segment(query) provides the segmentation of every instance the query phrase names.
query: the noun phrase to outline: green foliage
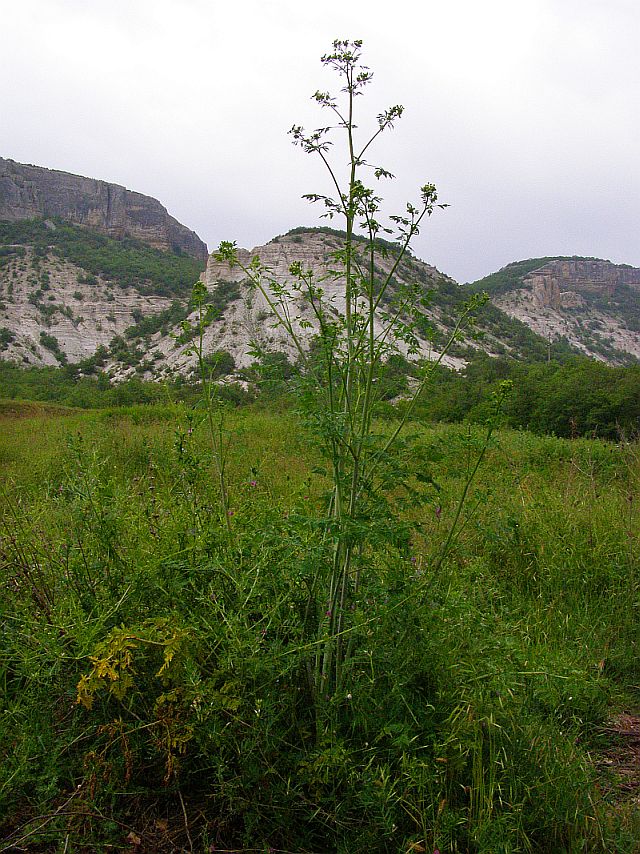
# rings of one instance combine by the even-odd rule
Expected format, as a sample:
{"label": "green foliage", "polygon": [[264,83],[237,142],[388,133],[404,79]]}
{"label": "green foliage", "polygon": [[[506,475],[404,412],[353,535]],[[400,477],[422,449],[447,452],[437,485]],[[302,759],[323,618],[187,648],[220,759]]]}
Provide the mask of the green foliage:
{"label": "green foliage", "polygon": [[13,222],[0,221],[0,243],[32,245],[36,252],[45,253],[50,252],[83,268],[89,275],[84,276],[83,283],[97,285],[97,276],[102,276],[124,288],[133,287],[141,293],[168,296],[188,294],[193,283],[201,272],[202,262],[185,255],[161,252],[131,238],[116,240],[56,219],[55,230],[48,229],[43,220],[25,220]]}
{"label": "green foliage", "polygon": [[174,300],[170,307],[160,312],[134,318],[135,323],[124,331],[125,339],[148,338],[157,333],[167,334],[171,328],[182,322],[188,315],[190,309],[187,301]]}
{"label": "green foliage", "polygon": [[[487,399],[500,381],[508,378],[514,381],[513,391],[503,410],[502,423],[517,429],[523,428],[539,434],[554,434],[565,437],[594,435],[615,441],[622,435],[635,435],[640,428],[640,411],[638,366],[614,367],[582,358],[560,364],[556,362],[528,365],[504,359],[494,359],[478,354],[461,373],[441,367],[432,371],[428,396],[418,402],[413,415],[434,422],[483,421],[487,416]],[[99,348],[93,356],[65,369],[19,367],[11,362],[0,362],[0,383],[5,398],[54,402],[84,408],[164,400],[166,389],[154,382],[130,380],[113,387],[101,372],[109,355],[107,348]],[[287,361],[283,353],[263,353],[253,368],[239,373],[258,393],[263,405],[296,405],[299,389],[299,370]],[[399,356],[394,356],[381,368],[378,413],[394,419],[406,406],[407,387],[416,369]],[[234,369],[231,355],[222,353],[205,357],[205,362],[214,372],[214,380],[227,375]],[[197,387],[177,377],[168,384],[171,395],[182,400],[196,398]],[[249,402],[252,397],[235,386],[221,389],[222,396],[236,405]],[[126,346],[120,355],[127,360],[137,361]],[[393,407],[382,404],[396,398]],[[0,329],[0,342],[5,340]]]}
{"label": "green foliage", "polygon": [[[416,378],[406,413],[390,436],[378,434],[373,425],[374,412],[391,391],[379,381],[392,376],[401,341],[413,356],[418,352],[417,333],[424,322],[428,301],[420,284],[400,286],[395,276],[421,226],[438,206],[436,187],[428,182],[420,190],[420,204],[407,203],[404,214],[388,216],[383,226],[382,199],[362,179],[370,167],[363,157],[380,134],[392,128],[404,110],[397,104],[378,115],[376,128],[361,140],[354,117],[354,105],[372,76],[361,62],[361,42],[337,41],[321,62],[337,73],[342,87],[340,99],[322,91],[313,96],[320,107],[329,110],[339,122],[309,133],[295,124],[290,132],[294,141],[305,153],[321,157],[336,197],[311,192],[304,197],[313,203],[321,203],[328,218],[338,217],[345,222],[344,237],[337,241],[328,272],[318,275],[298,261],[291,262],[289,282],[280,282],[257,256],[246,266],[240,261],[234,243],[222,242],[216,258],[243,271],[250,285],[260,293],[297,354],[301,373],[298,393],[301,412],[323,456],[331,485],[318,510],[317,526],[322,535],[317,545],[318,562],[307,607],[311,637],[317,646],[306,663],[318,734],[328,738],[335,732],[332,704],[343,691],[355,664],[359,646],[355,637],[347,637],[352,623],[351,613],[370,559],[369,549],[375,546],[396,550],[407,541],[408,529],[398,518],[399,501],[389,500],[388,487],[393,480],[417,502],[422,501],[421,489],[407,486],[411,476],[402,455],[404,422],[428,383],[433,366],[426,366]],[[316,345],[310,354],[303,344],[299,330],[314,327],[310,321],[293,322],[291,308],[300,297],[311,307],[315,323]],[[328,157],[334,131],[341,134],[350,167],[344,184]],[[483,299],[475,296],[461,313],[441,348],[440,362]],[[324,295],[328,284],[341,290],[344,311]],[[382,167],[374,168],[375,179],[394,177]],[[356,227],[366,232],[366,238],[355,240]],[[393,242],[379,238],[383,234],[396,235]],[[380,259],[390,260],[386,269],[376,262]],[[381,310],[382,330],[375,328]],[[259,365],[270,367],[263,355]]]}
{"label": "green foliage", "polygon": [[[0,361],[0,386],[4,399],[11,400],[52,402],[81,409],[156,403],[169,399],[194,402],[201,392],[197,381],[188,381],[179,375],[163,384],[153,381],[146,381],[136,377],[112,385],[107,375],[101,371],[108,356],[106,348],[99,348],[93,356],[77,364],[67,365],[62,369],[53,367],[22,367],[10,362]],[[252,397],[238,385],[233,383],[219,388],[219,395],[226,401],[234,406],[247,404]],[[230,363],[227,356],[222,356],[220,370],[228,368]]]}
{"label": "green foliage", "polygon": [[249,369],[242,370],[241,374],[244,379],[256,387],[258,391],[260,401],[264,404],[276,399],[280,400],[295,396],[300,387],[300,373],[299,366],[291,364],[285,353],[265,351],[259,348],[254,348],[253,355],[255,360]]}
{"label": "green foliage", "polygon": [[553,434],[566,437],[579,436],[596,436],[617,441],[621,435],[636,435],[640,427],[640,366],[614,367],[590,359],[574,357],[562,364],[554,361],[529,364],[479,355],[460,373],[443,369],[435,373],[430,396],[420,403],[417,410],[423,418],[435,421],[484,421],[487,416],[487,397],[505,379],[513,380],[513,391],[503,410],[503,422],[514,428],[522,428],[541,434]]}
{"label": "green foliage", "polygon": [[40,334],[40,342],[42,346],[51,352],[55,356],[59,363],[63,365],[66,364],[67,360],[66,354],[61,350],[58,339],[54,336],[42,331]]}
{"label": "green foliage", "polygon": [[[308,234],[322,234],[336,238],[342,242],[347,238],[347,232],[343,229],[338,229],[327,226],[308,227],[302,226],[293,228],[286,233],[285,237],[301,237]],[[397,242],[387,240],[377,235],[376,240],[376,247],[380,250],[385,250],[389,252],[395,253],[403,247]],[[350,238],[356,243],[367,244],[369,239],[366,235],[353,233]],[[412,257],[410,249],[406,249],[407,259]],[[277,242],[281,238],[274,238],[273,242]]]}
{"label": "green foliage", "polygon": [[[200,324],[204,323],[204,328],[221,319],[227,307],[233,302],[239,299],[241,295],[239,283],[231,281],[218,281],[212,291],[207,291],[202,297],[206,310],[199,322],[193,324],[186,319],[181,323],[182,331],[177,338],[178,344],[185,344],[195,339],[203,331]],[[186,316],[194,309],[193,297]]]}
{"label": "green foliage", "polygon": [[209,379],[214,380],[226,377],[233,373],[236,367],[234,358],[228,351],[222,350],[219,350],[203,355],[202,364]]}
{"label": "green foliage", "polygon": [[123,336],[117,335],[111,341],[109,347],[109,354],[115,360],[127,366],[134,366],[139,365],[145,354],[142,349],[129,342]]}
{"label": "green foliage", "polygon": [[[232,549],[208,509],[218,501],[211,474],[206,423],[195,410],[163,406],[91,414],[51,413],[1,421],[0,466],[8,488],[3,501],[0,553],[7,582],[0,597],[1,738],[0,823],[7,844],[26,834],[29,844],[43,846],[68,837],[70,847],[122,845],[131,830],[161,851],[154,827],[167,820],[184,834],[185,810],[194,850],[210,847],[364,852],[421,850],[633,851],[633,820],[616,819],[601,791],[609,783],[592,765],[610,702],[638,682],[637,627],[631,602],[637,600],[637,507],[627,499],[640,480],[636,447],[498,433],[488,451],[481,486],[473,488],[466,522],[439,573],[432,573],[465,479],[470,456],[483,443],[482,431],[455,426],[428,430],[413,425],[407,452],[425,478],[434,474],[433,501],[404,511],[421,524],[407,545],[393,549],[383,540],[371,550],[348,630],[358,641],[347,683],[332,704],[333,731],[319,734],[306,669],[310,639],[308,594],[321,552],[312,503],[327,488],[324,474],[306,474],[319,458],[293,417],[241,413],[228,426],[243,439],[229,448],[228,475],[234,542]],[[79,814],[110,816],[122,825],[77,820]],[[72,795],[74,810],[56,811]],[[176,848],[189,848],[184,836],[173,839]],[[415,595],[427,581],[428,596]]]}
{"label": "green foliage", "polygon": [[0,327],[0,351],[8,350],[8,345],[15,340],[15,336],[13,332],[6,327]]}
{"label": "green foliage", "polygon": [[98,285],[99,281],[96,276],[89,274],[84,274],[80,273],[82,274],[78,274],[78,282],[81,284],[86,284],[90,286],[94,286]]}
{"label": "green foliage", "polygon": [[24,258],[26,251],[23,247],[15,246],[0,246],[0,267],[14,261],[19,258]]}
{"label": "green foliage", "polygon": [[618,284],[611,296],[588,291],[580,291],[588,306],[608,312],[613,311],[624,318],[629,329],[636,332],[640,332],[640,302],[637,289],[625,284]]}

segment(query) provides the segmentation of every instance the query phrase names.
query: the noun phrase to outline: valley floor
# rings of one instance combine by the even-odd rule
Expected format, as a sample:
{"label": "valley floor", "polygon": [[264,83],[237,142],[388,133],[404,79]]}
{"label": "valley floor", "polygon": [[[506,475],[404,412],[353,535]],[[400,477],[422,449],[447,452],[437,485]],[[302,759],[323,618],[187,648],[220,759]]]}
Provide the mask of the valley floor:
{"label": "valley floor", "polygon": [[344,623],[349,649],[340,690],[317,697],[308,681],[326,605],[317,592],[330,549],[322,459],[294,415],[247,408],[223,415],[229,513],[223,518],[206,427],[198,410],[170,404],[81,412],[13,402],[0,408],[0,564],[4,581],[0,597],[0,851],[104,851],[457,852],[639,852],[640,824],[638,797],[640,450],[637,444],[551,438],[504,430],[492,437],[445,557],[441,559],[462,494],[485,438],[480,426],[412,424],[404,458],[414,475],[403,491],[390,474],[388,494],[403,524],[375,533],[359,557],[360,581]]}

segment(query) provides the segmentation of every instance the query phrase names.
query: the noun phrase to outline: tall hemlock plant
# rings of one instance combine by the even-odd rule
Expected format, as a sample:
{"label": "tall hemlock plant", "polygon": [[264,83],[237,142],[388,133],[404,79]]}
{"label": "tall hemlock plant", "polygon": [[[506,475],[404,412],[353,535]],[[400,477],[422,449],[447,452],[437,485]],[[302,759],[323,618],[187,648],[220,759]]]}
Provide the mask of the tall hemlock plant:
{"label": "tall hemlock plant", "polygon": [[[290,281],[283,285],[256,256],[248,266],[240,262],[234,243],[222,242],[216,258],[243,269],[249,284],[260,291],[297,352],[304,371],[304,410],[328,462],[326,471],[331,483],[320,524],[327,559],[321,560],[309,589],[308,619],[312,627],[308,681],[318,709],[348,688],[347,675],[354,649],[353,614],[372,546],[385,538],[395,546],[402,527],[397,511],[387,498],[390,483],[397,486],[400,469],[394,455],[401,443],[401,433],[435,366],[439,364],[482,298],[477,298],[466,308],[437,360],[422,365],[402,417],[389,432],[376,430],[374,418],[387,358],[400,349],[414,356],[420,353],[416,327],[428,304],[423,285],[398,286],[395,277],[423,223],[438,206],[435,185],[427,183],[421,188],[419,204],[407,204],[404,213],[382,220],[381,198],[366,181],[394,178],[390,172],[365,160],[378,137],[392,128],[404,111],[398,104],[380,113],[371,134],[360,140],[355,118],[356,101],[372,78],[372,72],[361,61],[362,41],[336,40],[332,52],[322,57],[322,64],[336,72],[342,85],[338,96],[318,90],[313,97],[319,107],[331,115],[331,124],[308,133],[298,125],[290,130],[294,143],[324,162],[332,188],[332,195],[312,193],[304,197],[325,207],[325,216],[343,219],[346,234],[342,246],[334,253],[329,271],[319,276],[298,261],[290,266]],[[317,345],[309,351],[299,332],[308,323],[295,315],[296,299],[303,298],[313,310]],[[328,283],[341,283],[341,302],[328,299],[325,290]],[[335,136],[347,152],[342,165],[332,157]]]}

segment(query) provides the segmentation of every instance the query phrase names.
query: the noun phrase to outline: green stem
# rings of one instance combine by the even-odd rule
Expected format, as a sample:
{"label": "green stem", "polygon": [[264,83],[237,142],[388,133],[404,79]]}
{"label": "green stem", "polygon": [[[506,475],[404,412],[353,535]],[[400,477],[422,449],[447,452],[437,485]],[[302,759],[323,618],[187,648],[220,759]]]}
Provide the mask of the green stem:
{"label": "green stem", "polygon": [[203,343],[205,323],[203,313],[203,304],[201,299],[198,304],[198,325],[199,333],[197,355],[207,415],[207,420],[214,462],[217,474],[219,494],[223,516],[228,534],[231,538],[232,530],[225,473],[226,466],[224,456],[223,443],[223,422],[221,416],[216,427],[213,417],[213,400],[210,377],[208,376],[203,353]]}

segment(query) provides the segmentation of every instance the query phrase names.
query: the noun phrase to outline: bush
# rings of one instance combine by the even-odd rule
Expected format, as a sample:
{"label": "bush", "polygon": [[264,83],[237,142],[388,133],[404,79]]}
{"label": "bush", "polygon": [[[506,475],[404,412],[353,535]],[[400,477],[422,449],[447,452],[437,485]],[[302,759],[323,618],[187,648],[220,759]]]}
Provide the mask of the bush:
{"label": "bush", "polygon": [[65,365],[67,362],[66,354],[61,350],[58,338],[43,331],[40,334],[40,342],[43,347],[51,352],[56,358],[60,364]]}
{"label": "bush", "polygon": [[15,336],[13,332],[6,327],[0,327],[0,351],[8,350],[8,345],[14,341],[15,341]]}

